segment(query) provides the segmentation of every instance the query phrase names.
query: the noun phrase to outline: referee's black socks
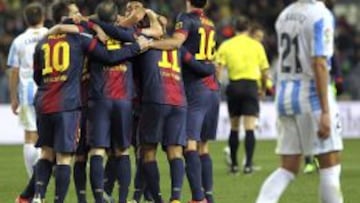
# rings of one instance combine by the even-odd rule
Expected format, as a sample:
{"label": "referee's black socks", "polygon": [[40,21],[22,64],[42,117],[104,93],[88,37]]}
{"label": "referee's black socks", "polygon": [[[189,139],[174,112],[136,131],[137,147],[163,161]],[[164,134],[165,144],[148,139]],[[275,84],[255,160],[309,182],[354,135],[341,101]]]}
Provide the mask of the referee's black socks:
{"label": "referee's black socks", "polygon": [[230,153],[232,164],[232,166],[238,166],[237,156],[237,152],[239,147],[239,142],[238,131],[236,130],[231,130],[228,142],[230,149]]}
{"label": "referee's black socks", "polygon": [[245,145],[246,157],[246,161],[245,166],[247,167],[251,167],[252,165],[252,161],[255,148],[255,144],[256,140],[255,139],[254,130],[246,130],[245,135]]}

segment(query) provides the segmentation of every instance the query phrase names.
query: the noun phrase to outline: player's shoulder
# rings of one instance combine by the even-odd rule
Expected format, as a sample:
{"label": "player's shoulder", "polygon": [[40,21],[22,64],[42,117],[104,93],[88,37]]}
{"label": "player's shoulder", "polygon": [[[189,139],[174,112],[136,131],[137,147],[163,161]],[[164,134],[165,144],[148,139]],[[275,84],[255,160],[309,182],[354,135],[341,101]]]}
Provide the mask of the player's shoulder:
{"label": "player's shoulder", "polygon": [[23,44],[23,42],[27,36],[26,31],[23,32],[16,37],[14,39],[12,43],[12,44],[16,46],[22,44]]}
{"label": "player's shoulder", "polygon": [[191,13],[184,12],[180,12],[177,16],[177,21],[182,21],[187,20],[192,18]]}

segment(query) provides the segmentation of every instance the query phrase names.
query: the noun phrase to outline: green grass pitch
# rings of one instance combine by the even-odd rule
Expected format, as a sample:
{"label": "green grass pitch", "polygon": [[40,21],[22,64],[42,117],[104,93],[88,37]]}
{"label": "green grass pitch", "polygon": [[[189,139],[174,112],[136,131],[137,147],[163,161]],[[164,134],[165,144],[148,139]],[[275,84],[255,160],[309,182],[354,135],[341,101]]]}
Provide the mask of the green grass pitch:
{"label": "green grass pitch", "polygon": [[[278,158],[274,153],[275,141],[259,141],[257,145],[255,159],[256,164],[262,167],[262,170],[250,175],[231,176],[227,174],[227,168],[224,161],[223,152],[224,142],[215,142],[211,144],[214,167],[214,183],[215,181],[214,191],[215,197],[218,203],[250,203],[254,202],[262,182],[278,165]],[[0,146],[0,203],[11,203],[23,188],[25,186],[27,179],[22,157],[22,146]],[[342,172],[342,188],[346,203],[355,203],[360,202],[360,140],[345,140],[345,148],[342,158],[343,163]],[[286,191],[280,202],[283,203],[314,203],[319,202],[318,193],[318,178],[317,174],[306,175],[300,174],[296,180],[290,186]],[[163,153],[158,153],[161,173],[162,190],[164,198],[168,198],[170,185],[168,168]],[[72,203],[76,203],[76,200],[73,182],[71,183],[66,202]],[[188,184],[185,180],[184,185],[182,202],[187,202],[190,194]],[[48,202],[52,202],[54,187],[51,181],[47,196]],[[243,143],[241,143],[240,158],[243,158]],[[90,188],[88,186],[88,196],[90,201],[91,193]],[[130,198],[133,190],[131,188]]]}

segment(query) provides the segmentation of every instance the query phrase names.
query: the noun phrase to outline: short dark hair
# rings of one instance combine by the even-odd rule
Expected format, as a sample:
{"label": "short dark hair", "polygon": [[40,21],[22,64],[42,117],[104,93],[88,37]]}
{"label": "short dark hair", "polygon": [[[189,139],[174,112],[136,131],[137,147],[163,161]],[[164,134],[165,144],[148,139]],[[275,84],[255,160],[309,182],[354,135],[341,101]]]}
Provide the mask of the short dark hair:
{"label": "short dark hair", "polygon": [[99,19],[100,20],[105,22],[112,23],[116,21],[118,13],[118,8],[114,2],[110,1],[105,1],[101,3],[96,7],[96,13]]}
{"label": "short dark hair", "polygon": [[139,28],[149,28],[151,26],[150,23],[150,17],[149,19],[148,15],[145,15],[143,19],[138,22],[137,25]]}
{"label": "short dark hair", "polygon": [[29,26],[33,26],[37,25],[43,21],[44,17],[44,10],[42,5],[38,3],[31,3],[26,6],[24,10],[24,18],[26,22]]}
{"label": "short dark hair", "polygon": [[69,14],[69,4],[65,2],[61,1],[57,2],[52,5],[52,17],[55,23],[57,24],[61,22],[62,21],[62,17],[70,15]]}
{"label": "short dark hair", "polygon": [[241,16],[237,17],[234,21],[234,26],[236,31],[241,32],[247,31],[249,28],[249,19],[247,17],[243,16]]}
{"label": "short dark hair", "polygon": [[204,8],[206,6],[207,2],[207,0],[189,0],[191,5],[197,8]]}
{"label": "short dark hair", "polygon": [[143,4],[144,8],[145,7],[147,6],[147,2],[144,0],[128,0],[128,3],[133,2],[138,2],[142,4]]}
{"label": "short dark hair", "polygon": [[263,26],[259,23],[256,21],[252,21],[251,24],[250,23],[248,30],[249,28],[249,33],[251,34],[255,33],[255,32],[260,30],[261,31],[265,31]]}

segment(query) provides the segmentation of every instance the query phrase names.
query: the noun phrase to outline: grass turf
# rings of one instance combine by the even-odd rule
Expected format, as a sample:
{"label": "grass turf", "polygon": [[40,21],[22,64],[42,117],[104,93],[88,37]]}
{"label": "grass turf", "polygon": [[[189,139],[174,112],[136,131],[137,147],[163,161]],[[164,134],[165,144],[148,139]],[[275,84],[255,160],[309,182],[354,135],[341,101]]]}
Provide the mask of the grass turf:
{"label": "grass turf", "polygon": [[[232,176],[227,174],[227,167],[224,161],[223,152],[224,142],[215,142],[211,144],[211,148],[214,166],[214,191],[215,197],[218,203],[241,203],[239,202],[249,203],[254,202],[258,193],[260,187],[265,178],[278,166],[278,159],[274,153],[275,141],[258,141],[255,158],[256,164],[262,167],[262,170],[250,175],[246,175]],[[0,146],[0,203],[7,203],[14,202],[15,197],[20,193],[26,183],[27,179],[22,156],[22,146]],[[359,189],[360,177],[360,161],[359,157],[360,151],[360,140],[345,140],[345,148],[342,158],[343,163],[342,170],[342,188],[346,203],[355,203],[359,201],[360,197]],[[286,191],[280,202],[283,203],[312,203],[319,202],[318,193],[318,177],[316,173],[308,175],[300,174],[296,180]],[[170,180],[167,162],[163,153],[158,153],[161,178],[161,185],[164,198],[168,198],[170,190]],[[72,203],[76,203],[76,197],[73,182],[71,182],[66,202]],[[189,200],[190,194],[188,184],[185,180],[183,191],[183,202]],[[54,184],[52,180],[48,189],[47,202],[53,202]],[[91,194],[90,187],[87,187],[88,199],[91,200]],[[240,157],[242,159],[244,147],[241,144]],[[131,198],[133,189],[131,190],[128,198]],[[135,174],[133,169],[132,174]]]}

